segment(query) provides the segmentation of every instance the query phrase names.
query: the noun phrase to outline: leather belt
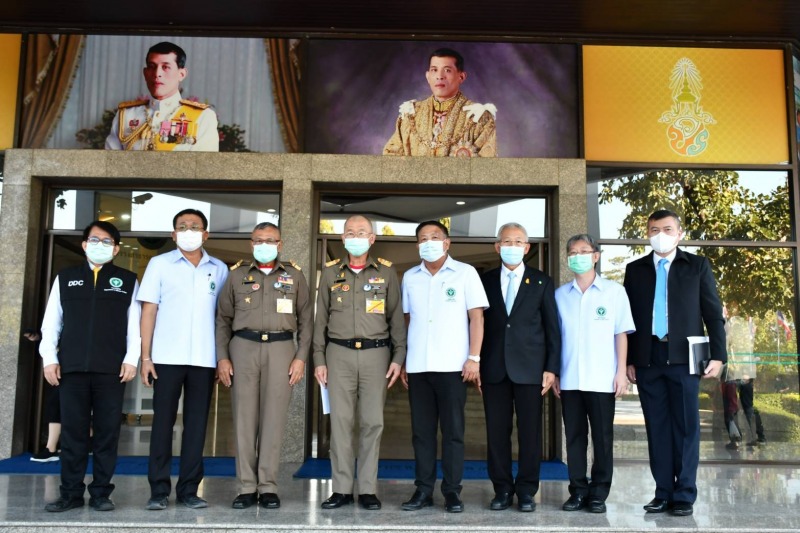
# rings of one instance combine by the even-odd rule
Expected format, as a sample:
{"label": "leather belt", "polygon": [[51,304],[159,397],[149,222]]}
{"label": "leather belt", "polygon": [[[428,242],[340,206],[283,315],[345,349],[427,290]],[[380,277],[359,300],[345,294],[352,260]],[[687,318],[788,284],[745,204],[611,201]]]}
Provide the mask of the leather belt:
{"label": "leather belt", "polygon": [[390,342],[390,339],[379,339],[375,340],[371,339],[341,339],[329,338],[329,342],[352,349],[369,349],[389,346]]}
{"label": "leather belt", "polygon": [[239,330],[232,333],[236,336],[252,341],[265,343],[290,340],[293,340],[293,332],[288,331],[278,332],[257,331],[249,330]]}

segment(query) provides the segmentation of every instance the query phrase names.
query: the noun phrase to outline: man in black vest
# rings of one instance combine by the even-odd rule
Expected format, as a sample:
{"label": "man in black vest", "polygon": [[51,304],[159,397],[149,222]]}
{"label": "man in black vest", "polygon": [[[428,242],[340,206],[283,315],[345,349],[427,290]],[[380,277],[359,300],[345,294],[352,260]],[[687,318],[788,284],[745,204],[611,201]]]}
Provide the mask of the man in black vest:
{"label": "man in black vest", "polygon": [[[111,482],[116,463],[125,383],[135,378],[141,350],[140,325],[140,305],[136,300],[138,285],[136,274],[113,265],[112,261],[119,251],[120,234],[116,227],[105,221],[95,221],[84,229],[82,246],[88,260],[79,265],[62,270],[55,279],[43,320],[40,353],[42,357],[44,377],[52,385],[60,388],[62,427],[61,482],[59,499],[45,506],[47,512],[61,512],[84,506],[84,484],[89,452],[93,453],[93,481],[88,487],[91,508],[100,511],[114,510],[114,504],[109,497],[115,486]],[[90,439],[90,426],[94,434]]]}

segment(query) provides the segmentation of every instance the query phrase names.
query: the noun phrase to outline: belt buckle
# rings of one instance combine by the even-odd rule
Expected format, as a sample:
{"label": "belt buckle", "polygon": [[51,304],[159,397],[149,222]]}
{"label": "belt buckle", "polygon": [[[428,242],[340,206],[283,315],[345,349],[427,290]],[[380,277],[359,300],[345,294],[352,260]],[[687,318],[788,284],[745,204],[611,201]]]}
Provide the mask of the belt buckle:
{"label": "belt buckle", "polygon": [[269,334],[267,333],[262,333],[261,336],[261,341],[263,342],[267,342],[269,338]]}
{"label": "belt buckle", "polygon": [[354,345],[355,347],[355,349],[361,349],[362,345],[362,342],[360,341],[355,341]]}

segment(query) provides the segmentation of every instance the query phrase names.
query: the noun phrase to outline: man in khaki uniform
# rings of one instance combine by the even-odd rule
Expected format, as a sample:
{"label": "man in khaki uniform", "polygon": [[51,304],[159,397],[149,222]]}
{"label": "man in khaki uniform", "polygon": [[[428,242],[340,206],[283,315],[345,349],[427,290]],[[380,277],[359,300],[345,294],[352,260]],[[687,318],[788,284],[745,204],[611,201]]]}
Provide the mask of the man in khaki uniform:
{"label": "man in khaki uniform", "polygon": [[327,263],[319,283],[313,350],[315,376],[321,386],[329,388],[331,414],[331,454],[333,494],[321,504],[323,509],[334,509],[353,502],[354,470],[355,453],[352,436],[357,411],[359,418],[358,459],[359,503],[364,509],[375,510],[382,508],[376,495],[378,458],[383,425],[383,412],[387,389],[391,387],[399,376],[406,352],[406,334],[397,273],[389,261],[369,256],[369,249],[375,240],[372,222],[364,216],[354,215],[345,220],[343,240],[348,256]]}
{"label": "man in khaki uniform", "polygon": [[[312,335],[312,306],[306,280],[295,263],[282,263],[277,257],[282,247],[279,228],[272,223],[261,223],[254,228],[251,238],[254,260],[247,265],[237,264],[226,281],[218,301],[216,324],[217,376],[224,385],[232,388],[232,402],[237,452],[236,469],[240,490],[231,507],[238,509],[248,508],[258,502],[263,508],[277,508],[281,505],[277,493],[277,477],[283,436],[291,394],[291,387],[303,378]],[[292,342],[296,332],[297,343]]]}

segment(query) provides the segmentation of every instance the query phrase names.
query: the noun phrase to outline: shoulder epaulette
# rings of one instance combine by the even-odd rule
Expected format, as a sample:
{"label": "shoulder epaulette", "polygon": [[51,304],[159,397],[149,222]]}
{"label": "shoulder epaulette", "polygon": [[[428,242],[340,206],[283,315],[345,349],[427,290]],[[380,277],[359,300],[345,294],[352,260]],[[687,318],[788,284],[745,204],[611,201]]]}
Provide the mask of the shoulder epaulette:
{"label": "shoulder epaulette", "polygon": [[290,263],[292,267],[293,267],[299,271],[301,271],[301,268],[298,264],[291,260],[287,261]]}
{"label": "shoulder epaulette", "polygon": [[230,267],[230,271],[233,271],[240,267],[243,264],[244,260],[239,260],[239,261]]}
{"label": "shoulder epaulette", "polygon": [[210,107],[210,105],[208,104],[203,103],[191,100],[181,99],[180,102],[181,104],[190,106],[191,107],[195,107],[199,109],[205,109]]}
{"label": "shoulder epaulette", "polygon": [[145,99],[137,100],[122,102],[118,104],[118,109],[121,109],[146,105],[148,104],[149,100]]}
{"label": "shoulder epaulette", "polygon": [[391,267],[392,266],[392,262],[390,261],[379,257],[377,260],[379,263],[387,267]]}
{"label": "shoulder epaulette", "polygon": [[335,258],[337,259],[334,259],[325,263],[325,266],[328,267],[333,266],[339,263],[342,260],[339,258]]}

